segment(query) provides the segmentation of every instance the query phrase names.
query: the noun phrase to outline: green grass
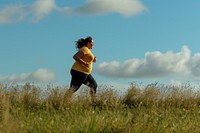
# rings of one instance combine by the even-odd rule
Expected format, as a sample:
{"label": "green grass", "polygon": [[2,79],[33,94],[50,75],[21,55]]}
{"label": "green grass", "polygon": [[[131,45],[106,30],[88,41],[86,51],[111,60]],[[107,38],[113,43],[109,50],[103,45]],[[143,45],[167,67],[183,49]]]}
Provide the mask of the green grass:
{"label": "green grass", "polygon": [[131,84],[127,92],[122,95],[108,87],[101,87],[97,94],[97,98],[96,103],[92,102],[88,93],[88,88],[84,88],[78,91],[82,91],[79,95],[75,94],[71,103],[64,106],[63,101],[66,88],[52,85],[48,85],[46,91],[34,85],[28,83],[22,86],[15,85],[11,86],[3,84],[0,85],[0,133],[69,133],[73,132],[96,133],[123,133],[169,133],[200,133],[200,92],[191,90],[191,86],[184,85],[180,87],[169,86],[154,84],[143,87],[136,84]]}

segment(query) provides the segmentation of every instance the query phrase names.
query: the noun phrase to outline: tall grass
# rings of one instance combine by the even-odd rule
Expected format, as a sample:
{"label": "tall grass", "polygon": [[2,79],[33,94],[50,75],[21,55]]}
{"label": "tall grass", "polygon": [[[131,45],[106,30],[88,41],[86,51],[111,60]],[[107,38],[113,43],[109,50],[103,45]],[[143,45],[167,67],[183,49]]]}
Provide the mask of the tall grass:
{"label": "tall grass", "polygon": [[58,86],[48,85],[45,90],[37,86],[28,83],[23,86],[0,84],[0,133],[53,133],[88,132],[110,132],[151,133],[167,133],[171,132],[196,133],[200,132],[200,91],[194,91],[190,85],[176,86],[168,86],[155,84],[151,84],[144,87],[132,83],[125,94],[120,94],[112,88],[100,87],[97,96],[96,101],[92,102],[88,92],[89,92],[88,88],[82,88],[80,93],[74,95],[70,104],[64,104],[64,95],[67,88]]}

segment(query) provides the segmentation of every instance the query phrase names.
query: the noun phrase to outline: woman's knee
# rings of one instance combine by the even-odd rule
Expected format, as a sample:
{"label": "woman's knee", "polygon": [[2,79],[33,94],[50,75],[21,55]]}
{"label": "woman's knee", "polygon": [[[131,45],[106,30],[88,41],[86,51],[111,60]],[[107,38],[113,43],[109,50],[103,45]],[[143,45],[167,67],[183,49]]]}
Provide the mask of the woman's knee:
{"label": "woman's knee", "polygon": [[80,87],[81,86],[76,86],[72,85],[71,87],[75,93]]}

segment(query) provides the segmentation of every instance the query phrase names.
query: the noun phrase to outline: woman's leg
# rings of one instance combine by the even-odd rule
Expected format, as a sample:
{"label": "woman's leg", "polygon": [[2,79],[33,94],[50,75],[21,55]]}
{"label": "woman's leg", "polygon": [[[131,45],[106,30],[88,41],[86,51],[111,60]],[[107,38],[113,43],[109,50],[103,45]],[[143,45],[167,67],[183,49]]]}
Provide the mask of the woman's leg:
{"label": "woman's leg", "polygon": [[95,99],[96,95],[97,84],[95,80],[91,74],[90,73],[84,83],[86,85],[90,87],[90,94],[93,99],[94,97]]}
{"label": "woman's leg", "polygon": [[88,75],[78,71],[72,69],[71,72],[71,76],[72,76],[70,84],[70,88],[73,88],[75,93],[85,81],[87,79]]}
{"label": "woman's leg", "polygon": [[85,74],[72,69],[71,68],[71,73],[72,79],[71,77],[70,87],[66,92],[64,96],[64,102],[70,102],[72,96],[74,92],[76,92],[87,78],[88,75]]}

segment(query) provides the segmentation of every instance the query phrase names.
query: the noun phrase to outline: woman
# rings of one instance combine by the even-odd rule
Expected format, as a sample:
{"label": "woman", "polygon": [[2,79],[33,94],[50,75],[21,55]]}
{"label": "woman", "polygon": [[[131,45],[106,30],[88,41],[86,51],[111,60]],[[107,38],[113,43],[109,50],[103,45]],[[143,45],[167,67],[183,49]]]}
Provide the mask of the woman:
{"label": "woman", "polygon": [[88,37],[84,39],[82,38],[77,41],[76,42],[76,47],[78,50],[78,51],[73,57],[75,61],[71,69],[71,80],[70,87],[67,91],[65,95],[65,99],[71,99],[72,94],[78,90],[82,84],[84,84],[90,87],[90,94],[93,100],[94,100],[96,92],[97,86],[97,84],[95,80],[91,74],[93,63],[94,62],[96,62],[96,58],[91,51],[92,47],[93,49],[94,43],[92,37],[88,36],[90,37]]}

